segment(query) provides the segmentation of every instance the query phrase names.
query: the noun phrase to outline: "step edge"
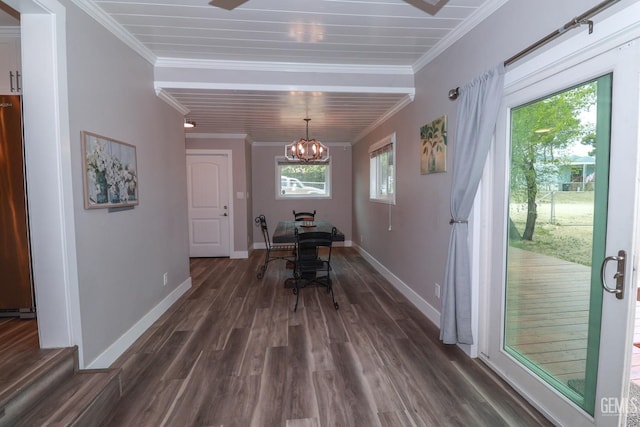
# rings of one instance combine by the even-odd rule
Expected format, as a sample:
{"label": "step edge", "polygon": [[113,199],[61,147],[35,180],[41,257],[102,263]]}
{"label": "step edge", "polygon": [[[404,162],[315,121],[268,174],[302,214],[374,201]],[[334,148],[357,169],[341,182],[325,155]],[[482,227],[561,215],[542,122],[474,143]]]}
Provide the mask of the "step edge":
{"label": "step edge", "polygon": [[[85,422],[86,418],[94,416],[92,411],[101,409],[95,405],[103,399],[110,399],[109,395],[114,388],[115,395],[112,402],[106,404],[114,406],[122,396],[121,377],[121,369],[101,369],[97,370],[92,370],[80,371],[73,377],[82,383],[76,385],[75,393],[83,393],[79,400],[70,399],[56,409],[52,412],[37,420],[44,425],[63,425],[67,426],[80,425],[91,425]],[[50,403],[49,399],[32,408],[37,411],[39,407]],[[78,378],[86,375],[86,380]],[[23,422],[31,421],[28,419]]]}
{"label": "step edge", "polygon": [[[0,427],[14,423],[17,417],[25,411],[34,406],[45,396],[48,390],[68,378],[72,377],[77,371],[77,346],[62,349],[51,358],[47,363],[28,373],[7,387],[6,391],[0,397]],[[33,389],[36,389],[32,394],[28,391]]]}

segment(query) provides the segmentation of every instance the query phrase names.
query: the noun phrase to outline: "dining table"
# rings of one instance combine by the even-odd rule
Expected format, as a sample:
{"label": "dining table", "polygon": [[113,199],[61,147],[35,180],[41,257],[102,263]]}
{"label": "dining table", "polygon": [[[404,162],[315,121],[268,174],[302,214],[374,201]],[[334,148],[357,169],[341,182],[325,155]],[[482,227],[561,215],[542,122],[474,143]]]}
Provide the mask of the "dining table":
{"label": "dining table", "polygon": [[[272,243],[296,243],[296,238],[295,231],[298,230],[298,233],[313,232],[327,232],[331,233],[334,226],[331,222],[325,220],[303,221],[297,221],[290,220],[286,221],[279,221],[272,236]],[[346,236],[340,231],[338,229],[334,241],[344,241]]]}
{"label": "dining table", "polygon": [[[296,228],[299,234],[309,232],[316,232],[318,231],[331,233],[334,225],[328,221],[324,220],[304,221],[295,221],[290,220],[286,221],[279,221],[272,236],[272,243],[296,243]],[[295,288],[295,277],[290,277],[285,279],[284,286],[286,288]],[[343,233],[336,229],[337,231],[333,241],[344,241],[345,237]],[[311,277],[305,277],[308,279]]]}

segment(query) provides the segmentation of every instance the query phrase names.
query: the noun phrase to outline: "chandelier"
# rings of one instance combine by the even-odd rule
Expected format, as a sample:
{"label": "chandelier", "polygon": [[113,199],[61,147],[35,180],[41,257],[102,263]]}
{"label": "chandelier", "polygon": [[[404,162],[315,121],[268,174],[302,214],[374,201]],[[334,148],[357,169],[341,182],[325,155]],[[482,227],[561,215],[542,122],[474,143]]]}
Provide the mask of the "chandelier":
{"label": "chandelier", "polygon": [[306,124],[306,137],[285,146],[285,157],[291,161],[300,161],[304,162],[315,161],[328,161],[329,148],[315,139],[309,139],[309,124],[310,118],[305,118]]}

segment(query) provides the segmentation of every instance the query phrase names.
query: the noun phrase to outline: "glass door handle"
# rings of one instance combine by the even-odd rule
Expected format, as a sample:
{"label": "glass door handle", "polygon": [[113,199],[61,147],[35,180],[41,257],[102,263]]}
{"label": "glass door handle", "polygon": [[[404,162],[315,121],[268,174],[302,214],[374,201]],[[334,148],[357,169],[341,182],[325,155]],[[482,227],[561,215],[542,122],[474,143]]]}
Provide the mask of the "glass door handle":
{"label": "glass door handle", "polygon": [[[619,250],[617,256],[609,256],[605,258],[601,266],[601,283],[603,288],[606,292],[615,294],[617,299],[624,299],[624,282],[626,263],[626,252],[623,250]],[[617,270],[613,277],[616,281],[616,288],[610,288],[607,284],[605,275],[606,265],[611,261],[617,261]]]}

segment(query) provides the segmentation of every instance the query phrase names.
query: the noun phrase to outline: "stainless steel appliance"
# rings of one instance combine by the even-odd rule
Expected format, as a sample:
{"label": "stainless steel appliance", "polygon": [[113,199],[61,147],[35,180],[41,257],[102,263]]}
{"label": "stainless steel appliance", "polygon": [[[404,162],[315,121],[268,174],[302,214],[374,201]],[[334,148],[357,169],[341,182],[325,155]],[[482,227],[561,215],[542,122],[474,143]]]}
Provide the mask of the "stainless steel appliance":
{"label": "stainless steel appliance", "polygon": [[0,316],[10,316],[33,317],[35,312],[31,270],[24,172],[24,152],[23,145],[21,97],[17,95],[0,95]]}

